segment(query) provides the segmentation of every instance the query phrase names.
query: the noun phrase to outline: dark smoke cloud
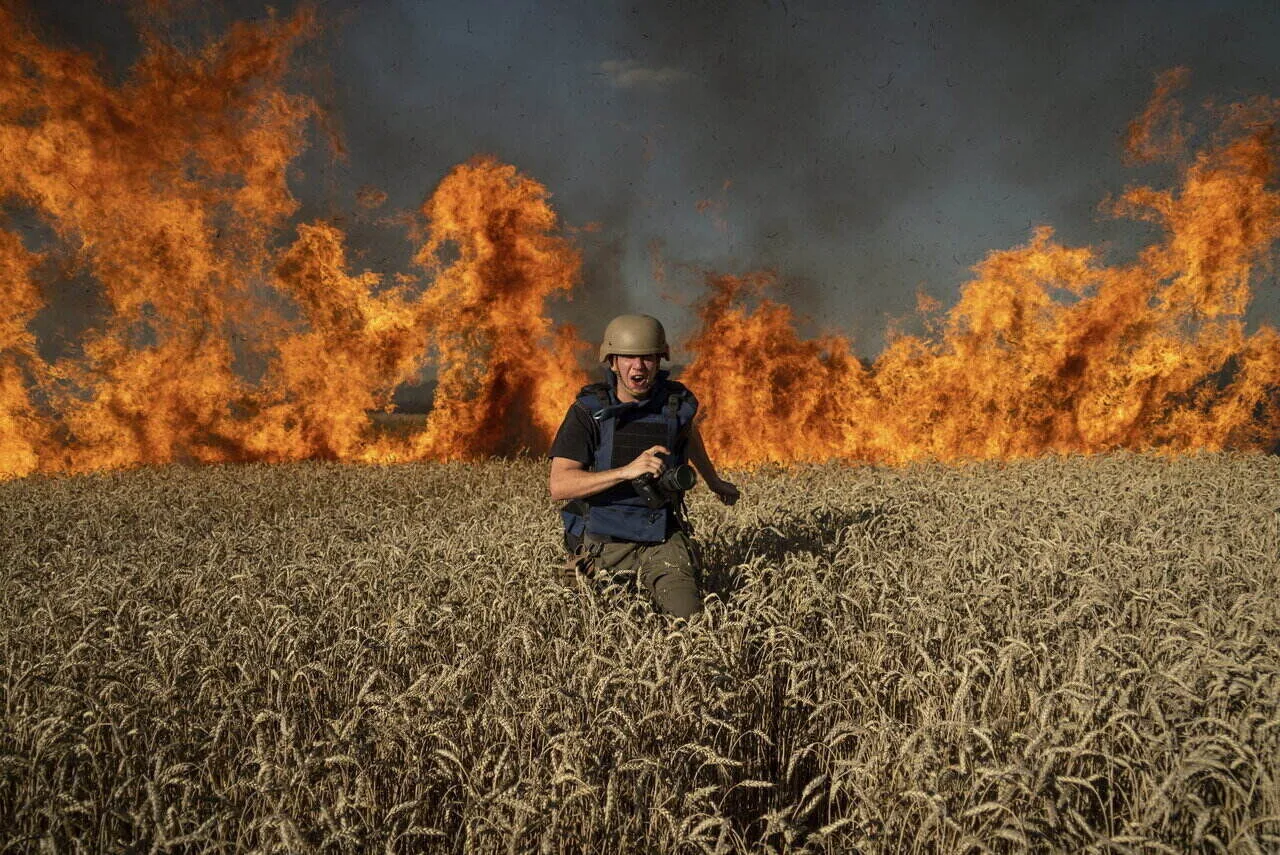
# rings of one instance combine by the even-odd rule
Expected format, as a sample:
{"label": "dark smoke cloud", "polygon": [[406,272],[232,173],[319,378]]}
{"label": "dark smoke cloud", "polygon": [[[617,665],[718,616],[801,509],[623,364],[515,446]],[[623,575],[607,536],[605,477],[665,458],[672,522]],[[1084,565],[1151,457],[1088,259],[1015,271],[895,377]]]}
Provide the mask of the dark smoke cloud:
{"label": "dark smoke cloud", "polygon": [[[801,307],[856,331],[862,344],[875,347],[884,316],[909,312],[918,286],[951,302],[971,265],[988,251],[1021,243],[1037,223],[1053,224],[1064,242],[1110,244],[1120,256],[1150,230],[1099,218],[1097,204],[1129,183],[1162,176],[1125,169],[1120,163],[1120,134],[1148,97],[1155,73],[1178,64],[1193,68],[1192,104],[1212,94],[1223,101],[1271,91],[1278,78],[1274,38],[1280,33],[1280,14],[1272,3],[1212,10],[1201,4],[1155,3],[1037,4],[850,4],[841,8],[800,3],[718,5],[645,4],[624,20],[630,35],[620,36],[641,66],[686,68],[702,85],[683,86],[669,98],[669,126],[689,128],[696,141],[673,158],[673,170],[687,185],[732,179],[731,203],[744,241],[711,263],[731,266],[775,265],[784,276],[807,276],[820,286],[800,296]],[[1275,289],[1259,300],[1275,314]]]}
{"label": "dark smoke cloud", "polygon": [[[411,251],[397,216],[414,211],[449,167],[481,151],[511,162],[550,188],[556,208],[571,227],[599,226],[581,234],[585,283],[575,300],[556,309],[591,339],[616,311],[649,310],[664,316],[677,334],[690,332],[700,268],[733,272],[772,266],[782,278],[782,296],[823,326],[851,333],[863,354],[877,351],[887,318],[908,315],[921,288],[949,304],[985,252],[1026,242],[1035,224],[1053,225],[1064,243],[1099,245],[1123,260],[1151,229],[1099,215],[1098,204],[1130,183],[1169,179],[1167,165],[1131,169],[1121,164],[1121,135],[1150,95],[1156,73],[1178,65],[1192,70],[1187,106],[1280,93],[1280,6],[1272,2],[922,3],[591,3],[577,2],[331,3],[318,4],[328,28],[311,50],[305,82],[331,112],[347,153],[340,161],[321,138],[300,163],[295,189],[306,205],[301,217],[338,217],[348,229],[358,262],[387,274],[408,270]],[[32,10],[50,37],[86,47],[122,76],[139,47],[126,6],[53,2]],[[171,27],[196,32],[234,18],[266,15],[264,4],[226,3],[210,7],[179,3]],[[1257,295],[1255,318],[1280,321],[1280,290],[1270,280]],[[653,282],[651,248],[656,241],[666,262],[667,282]],[[388,195],[373,211],[356,202],[369,186]]]}

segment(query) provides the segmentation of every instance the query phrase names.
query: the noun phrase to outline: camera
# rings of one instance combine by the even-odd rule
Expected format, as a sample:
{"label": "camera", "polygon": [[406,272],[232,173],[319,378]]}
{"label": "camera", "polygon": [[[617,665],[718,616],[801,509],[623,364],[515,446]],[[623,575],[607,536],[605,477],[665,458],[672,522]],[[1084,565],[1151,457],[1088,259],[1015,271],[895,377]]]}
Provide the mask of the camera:
{"label": "camera", "polygon": [[633,487],[649,508],[656,509],[679,500],[680,494],[692,488],[696,482],[696,474],[693,468],[687,464],[671,466],[671,456],[659,452],[655,455],[667,466],[658,477],[646,474],[632,480]]}

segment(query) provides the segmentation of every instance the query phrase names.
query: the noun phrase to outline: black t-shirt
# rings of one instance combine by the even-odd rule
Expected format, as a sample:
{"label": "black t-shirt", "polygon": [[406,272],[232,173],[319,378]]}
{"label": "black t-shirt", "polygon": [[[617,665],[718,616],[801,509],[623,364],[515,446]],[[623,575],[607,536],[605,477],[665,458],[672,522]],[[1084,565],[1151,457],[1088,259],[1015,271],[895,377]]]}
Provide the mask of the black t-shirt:
{"label": "black t-shirt", "polygon": [[[574,460],[588,469],[594,469],[595,455],[600,443],[600,427],[587,410],[575,402],[569,409],[554,438],[548,456]],[[614,434],[612,461],[605,461],[599,468],[603,470],[624,466],[649,447],[667,444],[666,427],[661,423],[633,421],[638,411],[624,412],[617,416],[618,422]],[[632,484],[623,482],[588,498],[587,502],[592,505],[606,505],[616,501],[635,500],[636,493]],[[676,441],[676,454],[682,456],[690,427],[686,426]],[[640,405],[640,411],[662,406],[665,397],[659,395]],[[674,510],[667,505],[667,534],[674,529]]]}
{"label": "black t-shirt", "polygon": [[583,408],[576,405],[571,406],[554,439],[548,456],[566,458],[580,463],[587,468],[591,468],[594,458],[594,450],[599,445],[599,426]]}
{"label": "black t-shirt", "polygon": [[[666,398],[659,395],[634,410],[620,413],[614,435],[612,461],[602,461],[599,470],[623,467],[653,445],[668,445],[667,428],[659,423],[634,421],[634,417],[645,411],[654,412]],[[595,468],[595,454],[600,442],[600,427],[585,408],[575,403],[570,408],[557,432],[548,455],[573,460],[590,469]],[[675,451],[679,457],[683,452],[689,429],[686,425],[677,439]]]}
{"label": "black t-shirt", "polygon": [[[575,404],[570,407],[553,441],[549,456],[566,458],[581,463],[586,469],[592,469],[600,439],[599,425],[584,408]],[[590,504],[606,504],[617,501],[635,498],[635,489],[628,483],[622,483],[609,488],[586,499]],[[601,469],[616,468],[606,464]]]}

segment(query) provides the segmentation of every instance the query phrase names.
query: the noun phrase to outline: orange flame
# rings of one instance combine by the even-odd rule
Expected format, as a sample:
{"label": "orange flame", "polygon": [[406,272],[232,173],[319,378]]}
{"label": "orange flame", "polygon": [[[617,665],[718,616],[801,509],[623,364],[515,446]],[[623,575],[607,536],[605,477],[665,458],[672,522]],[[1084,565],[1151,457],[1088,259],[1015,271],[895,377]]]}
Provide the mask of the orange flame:
{"label": "orange flame", "polygon": [[[561,236],[544,187],[489,158],[456,167],[424,206],[431,233],[418,258],[434,278],[415,295],[411,279],[386,289],[377,273],[349,273],[343,234],[330,224],[304,224],[283,252],[271,247],[298,206],[286,183],[286,169],[303,146],[314,103],[284,90],[290,50],[316,28],[310,12],[259,25],[239,25],[198,53],[181,52],[148,35],[145,54],[123,87],[105,84],[85,56],[44,46],[0,8],[0,199],[19,220],[43,222],[55,236],[45,256],[30,251],[15,230],[0,230],[0,476],[186,461],[290,460],[308,458],[371,460],[465,457],[543,445],[582,377],[572,329],[555,327],[543,312],[546,298],[572,287],[579,272],[579,253]],[[81,339],[79,352],[48,364],[40,358],[31,328],[44,305],[40,283],[54,260],[100,285],[106,315]],[[376,433],[367,411],[388,408],[396,386],[418,375],[431,355],[438,361],[439,394],[425,431],[408,439]],[[548,369],[547,348],[562,362]]]}
{"label": "orange flame", "polygon": [[31,281],[31,273],[39,261],[39,257],[27,252],[18,238],[9,232],[0,232],[0,474],[28,474],[36,469],[39,459],[39,449],[48,443],[47,431],[36,415],[28,391],[30,372],[38,372],[43,379],[43,365],[36,352],[35,338],[28,329],[29,323],[42,306],[42,299]]}
{"label": "orange flame", "polygon": [[[422,209],[431,224],[430,238],[416,259],[437,274],[426,301],[437,322],[433,342],[439,353],[439,383],[425,433],[414,439],[414,456],[449,457],[483,455],[544,448],[585,377],[577,367],[581,346],[569,326],[555,330],[543,313],[545,300],[556,291],[568,291],[577,279],[581,257],[565,239],[551,234],[557,223],[544,187],[487,157],[455,168]],[[439,256],[451,244],[459,257],[447,269],[439,270]]]}
{"label": "orange flame", "polygon": [[[344,234],[330,223],[299,224],[291,244],[276,248],[298,206],[285,178],[318,111],[311,99],[286,91],[291,51],[317,27],[310,13],[234,28],[199,51],[179,51],[147,33],[143,57],[123,86],[107,84],[84,55],[45,46],[0,7],[0,414],[0,476],[182,461],[395,460],[466,458],[544,448],[584,375],[578,367],[588,346],[546,316],[547,300],[569,294],[579,275],[580,253],[561,232],[545,187],[488,157],[454,167],[420,209],[428,228],[416,258],[424,280],[351,271]],[[711,277],[685,377],[705,404],[704,437],[720,464],[830,460],[901,462],[1152,448],[1171,450],[1269,447],[1280,438],[1280,336],[1269,326],[1248,334],[1242,317],[1280,229],[1275,129],[1280,103],[1261,99],[1229,109],[1210,146],[1192,157],[1184,149],[1193,133],[1174,96],[1187,74],[1179,69],[1159,77],[1152,103],[1129,130],[1129,156],[1138,163],[1164,157],[1182,165],[1179,189],[1130,188],[1109,209],[1157,224],[1164,236],[1129,265],[1106,266],[1091,249],[1063,247],[1042,227],[1025,246],[989,254],[945,317],[921,298],[929,335],[896,337],[872,365],[863,363],[841,335],[801,339],[790,308],[767,298],[772,274]],[[102,311],[70,350],[52,362],[43,359],[35,331],[50,300],[42,287],[60,276],[98,286]],[[399,436],[376,431],[367,413],[389,407],[396,388],[426,367],[439,379],[433,409],[418,432]],[[386,199],[376,188],[362,188],[360,204],[374,208]]]}
{"label": "orange flame", "polygon": [[[933,338],[899,336],[869,368],[852,357],[849,343],[838,335],[806,342],[797,336],[790,310],[765,298],[751,311],[747,298],[768,286],[769,278],[711,277],[701,327],[689,346],[698,355],[683,379],[702,396],[709,414],[702,430],[712,454],[728,463],[841,459],[898,463],[922,459],[1014,458],[1053,452],[1098,452],[1117,448],[1177,450],[1272,447],[1280,436],[1280,336],[1269,326],[1247,336],[1242,316],[1249,303],[1251,278],[1268,263],[1272,243],[1280,234],[1280,197],[1274,188],[1277,102],[1259,101],[1234,109],[1215,143],[1184,168],[1178,192],[1131,188],[1114,207],[1117,212],[1159,223],[1165,236],[1128,266],[1106,267],[1092,250],[1061,247],[1043,227],[1026,246],[988,255]],[[1143,157],[1176,153],[1185,133],[1168,90],[1181,76],[1162,77],[1157,97],[1140,122],[1166,127],[1164,143],[1156,132],[1136,127],[1129,135]]]}

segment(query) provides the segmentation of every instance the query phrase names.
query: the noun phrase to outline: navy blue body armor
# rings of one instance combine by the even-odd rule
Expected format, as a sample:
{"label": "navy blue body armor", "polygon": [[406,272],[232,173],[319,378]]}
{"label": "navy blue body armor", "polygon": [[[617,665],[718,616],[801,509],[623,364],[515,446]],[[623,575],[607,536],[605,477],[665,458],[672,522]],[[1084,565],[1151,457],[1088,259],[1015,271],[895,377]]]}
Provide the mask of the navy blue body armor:
{"label": "navy blue body armor", "polygon": [[[614,375],[610,372],[611,382],[591,384],[581,390],[574,404],[589,414],[598,427],[599,441],[590,463],[590,471],[604,471],[626,465],[642,452],[655,445],[662,445],[672,451],[669,467],[687,463],[687,435],[697,410],[697,400],[685,386],[668,378],[668,372],[660,370],[653,394],[644,402],[622,403],[617,399]],[[578,543],[586,533],[605,539],[654,543],[665,542],[675,522],[675,511],[670,506],[654,509],[648,507],[628,481],[597,494],[568,503],[562,511],[567,546]]]}

